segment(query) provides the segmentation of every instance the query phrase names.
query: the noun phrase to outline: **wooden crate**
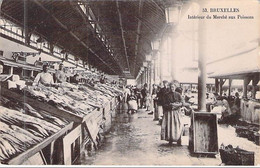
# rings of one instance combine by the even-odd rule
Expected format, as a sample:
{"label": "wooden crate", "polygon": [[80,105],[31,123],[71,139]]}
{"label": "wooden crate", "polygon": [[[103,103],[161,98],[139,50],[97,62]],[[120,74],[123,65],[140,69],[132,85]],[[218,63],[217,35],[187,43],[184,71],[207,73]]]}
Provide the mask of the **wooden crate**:
{"label": "wooden crate", "polygon": [[194,153],[207,154],[217,154],[218,152],[218,144],[217,125],[217,117],[215,113],[201,112],[194,112],[192,116],[192,129],[193,151]]}

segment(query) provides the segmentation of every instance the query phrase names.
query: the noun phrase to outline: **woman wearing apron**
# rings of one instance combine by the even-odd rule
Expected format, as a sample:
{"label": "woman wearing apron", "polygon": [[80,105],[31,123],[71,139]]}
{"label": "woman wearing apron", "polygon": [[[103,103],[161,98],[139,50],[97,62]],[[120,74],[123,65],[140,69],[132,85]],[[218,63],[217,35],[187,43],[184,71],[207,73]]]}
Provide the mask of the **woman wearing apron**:
{"label": "woman wearing apron", "polygon": [[177,86],[173,83],[171,83],[170,86],[170,92],[168,92],[165,96],[165,100],[163,103],[163,107],[164,111],[162,124],[161,131],[161,140],[165,140],[169,142],[170,144],[173,142],[177,142],[178,145],[181,145],[181,136],[183,129],[182,118],[180,110],[180,107],[182,107],[183,103],[180,93],[179,93],[175,91],[176,87]]}

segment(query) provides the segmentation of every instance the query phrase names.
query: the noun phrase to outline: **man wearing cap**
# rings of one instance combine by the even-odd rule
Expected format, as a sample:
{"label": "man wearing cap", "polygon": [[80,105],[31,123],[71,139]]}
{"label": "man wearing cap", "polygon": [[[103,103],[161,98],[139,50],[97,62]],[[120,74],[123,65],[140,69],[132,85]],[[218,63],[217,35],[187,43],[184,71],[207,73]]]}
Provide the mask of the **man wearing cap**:
{"label": "man wearing cap", "polygon": [[64,73],[64,68],[62,62],[59,66],[59,70],[57,70],[55,74],[56,80],[57,83],[61,83],[66,82],[66,78],[67,79],[65,72]]}
{"label": "man wearing cap", "polygon": [[50,86],[54,85],[53,77],[48,71],[48,65],[46,64],[44,65],[43,66],[43,72],[42,72],[38,74],[37,75],[33,83],[33,86],[41,84],[46,86]]}

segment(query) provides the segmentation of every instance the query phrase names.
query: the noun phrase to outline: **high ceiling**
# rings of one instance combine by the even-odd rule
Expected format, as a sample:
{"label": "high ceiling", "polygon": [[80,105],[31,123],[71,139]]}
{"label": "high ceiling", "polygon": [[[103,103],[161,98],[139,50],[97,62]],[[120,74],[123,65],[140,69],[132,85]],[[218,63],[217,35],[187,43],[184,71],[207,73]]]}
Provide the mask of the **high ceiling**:
{"label": "high ceiling", "polygon": [[[114,74],[123,75],[123,71],[130,71],[131,76],[135,77],[145,59],[145,55],[151,52],[151,43],[165,27],[165,14],[164,9],[167,1],[159,0],[125,0],[123,1],[109,0],[104,1],[98,0],[27,0],[26,4],[24,0],[3,0],[1,8],[1,16],[12,21],[17,24],[23,27],[25,26],[25,6],[28,6],[28,24],[29,32],[37,33],[43,36],[46,40],[63,48],[67,51],[87,62],[108,74]],[[106,46],[102,41],[95,30],[90,24],[97,24],[101,29],[100,34],[105,36],[112,52],[113,49],[113,55],[110,54]],[[80,4],[85,6],[93,12],[95,19],[90,20],[80,7]]]}

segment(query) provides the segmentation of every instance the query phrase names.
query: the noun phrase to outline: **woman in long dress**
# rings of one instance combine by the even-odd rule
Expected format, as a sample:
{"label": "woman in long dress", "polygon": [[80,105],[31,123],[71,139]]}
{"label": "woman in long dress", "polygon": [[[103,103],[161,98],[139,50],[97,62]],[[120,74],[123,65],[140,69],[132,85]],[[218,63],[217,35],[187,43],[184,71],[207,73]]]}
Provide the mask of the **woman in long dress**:
{"label": "woman in long dress", "polygon": [[180,108],[183,104],[182,98],[180,94],[181,93],[179,93],[175,91],[176,87],[174,83],[171,83],[170,86],[170,92],[165,95],[165,100],[163,103],[163,107],[164,111],[162,124],[161,131],[161,140],[165,140],[169,142],[170,144],[173,142],[177,142],[178,145],[181,145],[181,136],[183,128],[182,119]]}

